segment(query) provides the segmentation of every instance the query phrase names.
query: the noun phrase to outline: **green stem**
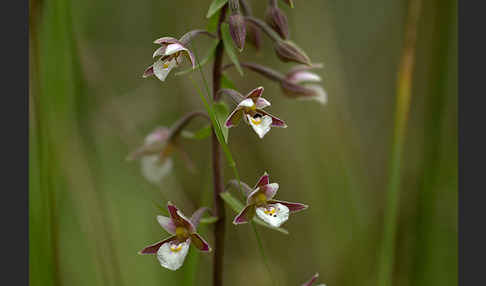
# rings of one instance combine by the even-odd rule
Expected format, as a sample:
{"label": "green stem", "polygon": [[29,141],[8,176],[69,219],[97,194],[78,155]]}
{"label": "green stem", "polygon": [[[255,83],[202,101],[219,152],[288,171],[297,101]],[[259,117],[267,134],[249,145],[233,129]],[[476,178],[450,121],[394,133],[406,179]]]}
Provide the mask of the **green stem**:
{"label": "green stem", "polygon": [[251,220],[250,223],[255,234],[257,242],[260,252],[262,256],[263,261],[267,270],[269,274],[270,279],[275,283],[276,281],[271,277],[273,277],[269,263],[266,255],[264,249],[263,244],[253,220]]}
{"label": "green stem", "polygon": [[421,0],[410,0],[402,56],[398,74],[395,126],[393,138],[393,144],[391,157],[390,174],[386,203],[384,229],[378,268],[378,286],[388,286],[392,284],[392,274],[394,263],[394,255],[398,208],[400,181],[401,183],[401,165],[403,146],[405,137],[410,106],[413,70],[415,58],[415,52],[417,28],[421,7]]}

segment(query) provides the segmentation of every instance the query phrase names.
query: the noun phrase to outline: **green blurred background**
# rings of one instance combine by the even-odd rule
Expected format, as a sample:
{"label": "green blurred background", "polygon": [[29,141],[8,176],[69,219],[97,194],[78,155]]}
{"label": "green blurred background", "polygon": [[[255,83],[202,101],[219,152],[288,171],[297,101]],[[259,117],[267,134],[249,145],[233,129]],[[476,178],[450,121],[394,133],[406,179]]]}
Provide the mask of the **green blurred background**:
{"label": "green blurred background", "polygon": [[[142,143],[145,135],[159,125],[169,125],[185,113],[203,106],[187,76],[176,77],[172,73],[166,82],[141,77],[143,70],[152,63],[153,40],[162,36],[180,36],[188,30],[206,27],[205,15],[211,1],[177,0],[104,1],[30,0],[30,156],[29,183],[30,285],[39,285],[210,285],[211,256],[191,250],[185,265],[177,273],[163,269],[154,257],[137,255],[137,250],[167,235],[154,219],[159,212],[153,202],[164,205],[169,198],[190,214],[201,201],[210,201],[211,183],[209,141],[183,141],[197,167],[197,173],[188,173],[182,160],[175,159],[175,171],[159,188],[142,178],[138,162],[125,162],[126,155]],[[279,199],[309,203],[309,209],[292,217],[284,226],[291,232],[289,236],[259,227],[274,276],[281,285],[299,285],[316,272],[321,273],[320,280],[330,286],[376,285],[378,259],[382,234],[396,101],[396,78],[403,40],[407,1],[371,0],[295,0],[295,10],[280,4],[289,18],[291,38],[305,50],[313,61],[325,63],[325,68],[319,71],[328,94],[328,104],[324,106],[284,98],[276,84],[247,71],[242,79],[234,69],[228,74],[242,93],[260,85],[266,87],[264,96],[272,102],[271,112],[285,119],[290,128],[272,130],[262,142],[247,128],[241,126],[230,131],[229,143],[242,180],[251,185],[266,170],[280,185]],[[457,4],[455,0],[424,0],[419,25],[413,91],[404,151],[393,277],[393,285],[457,285]],[[230,285],[271,285],[250,226],[234,227],[228,220],[225,281]],[[265,47],[258,55],[248,44],[241,57],[287,71],[292,65],[278,62],[268,39],[264,38]],[[267,1],[252,0],[253,13],[262,18]],[[196,47],[201,58],[210,44],[207,39],[196,39]],[[205,225],[200,230],[212,244],[211,226]],[[225,168],[225,179],[232,179],[231,169]],[[204,123],[190,124],[194,129]],[[235,214],[228,210],[228,218]]]}

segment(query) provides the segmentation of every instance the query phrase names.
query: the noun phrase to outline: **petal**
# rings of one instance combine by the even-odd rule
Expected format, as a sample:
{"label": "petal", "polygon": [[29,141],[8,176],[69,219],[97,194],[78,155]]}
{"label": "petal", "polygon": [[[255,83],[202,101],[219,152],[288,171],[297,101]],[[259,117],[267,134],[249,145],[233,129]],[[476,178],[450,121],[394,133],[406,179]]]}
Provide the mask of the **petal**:
{"label": "petal", "polygon": [[257,111],[265,115],[271,117],[272,121],[271,125],[272,127],[276,127],[287,128],[288,127],[284,121],[269,113],[262,110],[259,110]]}
{"label": "petal", "polygon": [[170,128],[163,126],[159,126],[161,127],[158,127],[153,131],[145,137],[144,144],[146,145],[150,145],[156,143],[163,142],[167,140],[169,136],[170,132]]}
{"label": "petal", "polygon": [[256,99],[255,98],[255,102],[256,108],[261,109],[262,109],[271,105],[270,102],[265,99],[261,97],[260,97]]}
{"label": "petal", "polygon": [[267,115],[262,116],[264,117],[254,118],[247,114],[247,118],[250,125],[260,138],[262,138],[270,131],[272,124],[272,117],[271,117]]}
{"label": "petal", "polygon": [[237,107],[228,117],[225,122],[225,126],[228,128],[230,128],[236,126],[240,121],[243,115],[243,111],[241,108]]}
{"label": "petal", "polygon": [[167,207],[170,215],[176,227],[179,226],[187,228],[187,229],[190,233],[195,232],[195,228],[191,221],[174,205],[170,202],[168,202]]}
{"label": "petal", "polygon": [[164,81],[169,73],[177,64],[174,58],[168,62],[166,61],[162,61],[162,58],[157,61],[153,64],[154,73],[159,80]]}
{"label": "petal", "polygon": [[158,214],[157,219],[158,223],[160,224],[162,228],[164,228],[167,232],[171,234],[175,234],[176,230],[176,226],[173,222],[171,218],[159,215]]}
{"label": "petal", "polygon": [[263,94],[264,88],[262,87],[258,87],[249,92],[246,96],[247,100],[248,98],[255,99],[261,97],[262,92]]}
{"label": "petal", "polygon": [[308,207],[309,206],[304,204],[298,203],[290,202],[278,200],[272,200],[267,202],[272,203],[278,203],[284,205],[292,212],[296,212],[307,209]]}
{"label": "petal", "polygon": [[175,235],[166,239],[148,246],[137,253],[140,254],[153,254],[157,253],[157,252],[161,246],[163,244],[176,239]]}
{"label": "petal", "polygon": [[183,44],[177,43],[172,43],[167,46],[165,50],[165,55],[171,55],[178,52],[183,51],[187,51],[189,50],[182,45]]}
{"label": "petal", "polygon": [[141,171],[143,176],[150,182],[154,184],[160,184],[163,178],[168,175],[171,171],[173,167],[173,163],[171,158],[165,158],[162,163],[160,160],[160,155],[150,155],[148,156],[143,156],[141,159]]}
{"label": "petal", "polygon": [[252,204],[254,202],[253,198],[256,194],[260,192],[260,188],[258,187],[255,188],[255,189],[248,194],[247,201],[247,205]]}
{"label": "petal", "polygon": [[148,135],[146,137],[143,145],[138,148],[127,156],[127,160],[134,160],[139,158],[143,156],[160,154],[163,150],[167,149],[169,145],[168,145],[166,141],[168,137],[169,133],[169,129],[165,127],[160,127]]}
{"label": "petal", "polygon": [[188,56],[191,62],[193,70],[194,68],[195,70],[196,64],[196,62],[194,54],[191,52],[193,51],[187,50],[186,53]]}
{"label": "petal", "polygon": [[249,98],[242,100],[238,105],[237,107],[246,107],[250,108],[254,106],[255,104],[253,100]]}
{"label": "petal", "polygon": [[317,279],[319,275],[318,273],[314,274],[310,279],[311,280],[309,280],[300,286],[311,286]]}
{"label": "petal", "polygon": [[302,72],[297,72],[289,76],[288,79],[294,83],[298,84],[304,82],[319,82],[321,81],[321,77],[318,75],[314,73],[306,71],[300,71]]}
{"label": "petal", "polygon": [[313,96],[308,96],[300,97],[297,99],[304,100],[314,100],[322,104],[326,104],[327,102],[327,93],[323,88],[322,86],[313,84],[307,84],[309,85],[305,85],[305,86],[313,91],[315,95]]}
{"label": "petal", "polygon": [[195,247],[202,251],[207,252],[211,251],[211,248],[207,242],[197,233],[193,233],[189,236],[191,236],[191,241]]}
{"label": "petal", "polygon": [[167,46],[164,45],[155,50],[155,52],[153,54],[153,58],[157,57],[158,56],[162,56],[166,53],[165,52]]}
{"label": "petal", "polygon": [[253,217],[255,213],[255,206],[253,205],[248,205],[234,218],[233,223],[234,225],[248,223]]}
{"label": "petal", "polygon": [[288,220],[289,214],[290,213],[289,208],[282,204],[278,203],[274,204],[270,204],[265,207],[259,207],[256,209],[256,213],[258,217],[259,217],[265,222],[274,227],[278,227]]}
{"label": "petal", "polygon": [[259,179],[256,184],[254,188],[255,189],[260,186],[268,185],[269,183],[269,175],[266,171]]}
{"label": "petal", "polygon": [[175,38],[171,37],[162,37],[158,39],[153,42],[155,44],[165,44],[165,45],[173,43],[177,43],[179,41]]}
{"label": "petal", "polygon": [[191,223],[195,226],[193,227],[197,227],[201,218],[204,213],[205,212],[209,210],[207,207],[202,207],[198,209],[192,214],[192,215],[190,219]]}
{"label": "petal", "polygon": [[189,250],[190,240],[182,242],[175,240],[174,241],[168,242],[161,245],[157,252],[157,257],[161,265],[166,268],[171,270],[175,270],[179,269],[182,265]]}
{"label": "petal", "polygon": [[268,184],[261,187],[267,199],[268,200],[272,199],[276,194],[278,190],[279,186],[278,183],[270,183],[272,184]]}
{"label": "petal", "polygon": [[145,70],[143,74],[143,78],[146,78],[150,76],[154,75],[154,69],[152,64],[151,66],[150,66]]}

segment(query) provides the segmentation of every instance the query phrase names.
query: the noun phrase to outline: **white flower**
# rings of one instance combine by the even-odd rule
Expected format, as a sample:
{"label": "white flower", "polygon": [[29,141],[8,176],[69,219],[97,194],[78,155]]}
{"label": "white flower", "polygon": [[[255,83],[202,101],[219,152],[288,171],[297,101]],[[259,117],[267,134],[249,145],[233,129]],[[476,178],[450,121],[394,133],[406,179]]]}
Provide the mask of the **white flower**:
{"label": "white flower", "polygon": [[[263,87],[259,87],[249,92],[244,98],[242,95],[238,95],[241,101],[225,121],[225,126],[229,128],[236,126],[242,118],[249,125],[250,125],[260,138],[262,138],[270,131],[271,127],[279,127],[286,128],[287,126],[284,121],[264,111],[263,109],[271,105],[268,101],[260,96],[263,92]],[[239,94],[235,90],[234,93]]]}
{"label": "white flower", "polygon": [[181,267],[188,253],[190,244],[192,244],[201,251],[206,252],[212,251],[209,245],[196,231],[196,228],[202,215],[207,209],[204,207],[199,209],[194,212],[190,219],[186,218],[182,212],[174,205],[169,201],[167,205],[170,217],[161,216],[157,216],[157,220],[163,229],[164,228],[172,236],[159,242],[150,245],[141,250],[138,254],[156,254],[161,266],[174,271]]}
{"label": "white flower", "polygon": [[172,69],[178,66],[183,63],[185,57],[189,58],[189,59],[192,64],[193,68],[195,67],[195,59],[193,53],[180,41],[174,38],[170,37],[165,37],[157,39],[153,43],[162,45],[153,53],[153,58],[160,57],[155,63],[147,68],[144,72],[143,77],[148,77],[154,75],[160,80],[164,81]]}

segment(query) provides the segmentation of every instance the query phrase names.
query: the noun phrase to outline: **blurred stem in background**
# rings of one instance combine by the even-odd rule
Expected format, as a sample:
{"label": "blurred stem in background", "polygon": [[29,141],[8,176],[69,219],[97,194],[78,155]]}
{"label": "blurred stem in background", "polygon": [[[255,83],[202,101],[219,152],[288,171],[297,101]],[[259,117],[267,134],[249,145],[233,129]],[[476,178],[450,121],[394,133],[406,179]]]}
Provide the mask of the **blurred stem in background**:
{"label": "blurred stem in background", "polygon": [[405,138],[411,98],[413,71],[415,60],[415,52],[418,23],[421,10],[421,0],[410,0],[409,5],[408,14],[405,26],[405,36],[404,40],[401,60],[398,73],[396,103],[395,125],[394,130],[392,150],[385,212],[384,215],[384,228],[378,267],[378,286],[388,286],[392,284],[392,275],[394,267],[394,258],[398,208],[399,192],[401,181],[401,168],[403,145]]}
{"label": "blurred stem in background", "polygon": [[73,34],[70,1],[52,0],[48,1],[30,1],[30,22],[31,87],[30,100],[30,176],[29,197],[30,285],[63,285],[63,266],[59,249],[61,243],[59,227],[62,217],[59,208],[65,208],[68,201],[61,198],[71,197],[74,204],[73,208],[79,211],[77,219],[81,221],[82,234],[88,242],[95,261],[88,261],[89,265],[94,264],[94,270],[103,285],[123,285],[113,244],[113,239],[107,224],[103,198],[96,190],[93,174],[88,165],[87,156],[79,130],[76,104],[82,94],[82,82],[80,65]]}

